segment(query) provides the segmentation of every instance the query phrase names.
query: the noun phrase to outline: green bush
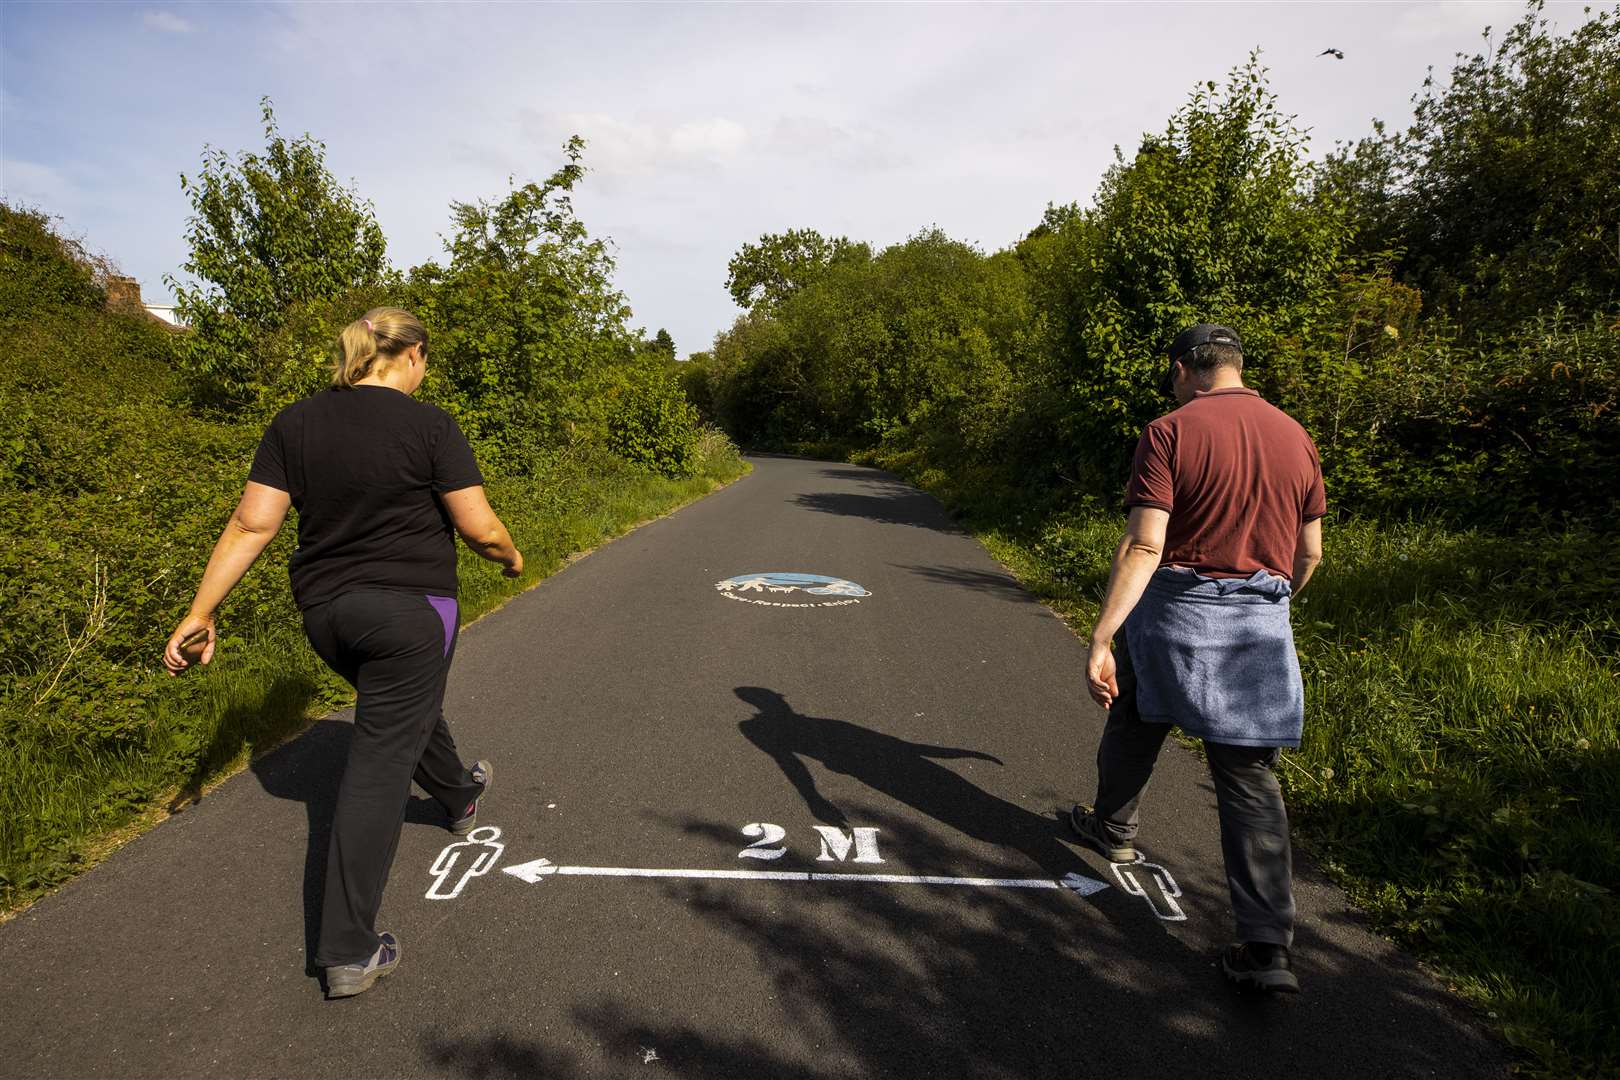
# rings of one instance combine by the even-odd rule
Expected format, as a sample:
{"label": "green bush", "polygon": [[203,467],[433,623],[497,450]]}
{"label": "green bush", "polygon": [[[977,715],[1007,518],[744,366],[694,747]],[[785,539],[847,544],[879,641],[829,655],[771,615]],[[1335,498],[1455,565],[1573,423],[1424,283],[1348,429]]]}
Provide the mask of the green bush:
{"label": "green bush", "polygon": [[1103,180],[1090,210],[1068,217],[1038,245],[1055,248],[1032,275],[1038,305],[1047,316],[1049,372],[1041,411],[1052,419],[1048,441],[1066,460],[1087,459],[1100,475],[1115,477],[1145,423],[1167,409],[1158,385],[1165,368],[1164,349],[1176,332],[1196,322],[1216,322],[1238,327],[1244,343],[1246,377],[1260,386],[1313,342],[1336,328],[1340,278],[1347,270],[1348,228],[1340,215],[1308,198],[1314,172],[1306,152],[1306,136],[1280,108],[1253,56],[1220,87],[1212,81],[1197,88],[1159,136],[1147,136],[1131,162],[1122,158]]}
{"label": "green bush", "polygon": [[1612,480],[1620,471],[1620,321],[1611,313],[1580,322],[1558,314],[1534,319],[1490,342],[1468,344],[1441,330],[1391,338],[1310,385],[1283,385],[1276,396],[1316,436],[1334,505],[1387,515],[1438,512],[1452,518],[1519,530],[1566,521],[1604,522],[1620,508],[1620,491]]}
{"label": "green bush", "polygon": [[656,357],[638,365],[624,387],[615,396],[608,419],[607,447],[626,460],[672,478],[692,476],[697,466],[697,452],[700,436],[697,410],[689,403],[670,364]]}
{"label": "green bush", "polygon": [[1575,25],[1562,35],[1537,1],[1498,41],[1486,30],[1487,48],[1471,56],[1459,54],[1448,79],[1429,76],[1416,96],[1413,123],[1395,134],[1378,124],[1373,135],[1329,158],[1324,187],[1332,203],[1348,210],[1357,228],[1357,247],[1364,251],[1393,253],[1399,279],[1422,290],[1430,310],[1448,314],[1473,331],[1495,335],[1555,307],[1581,314],[1611,305],[1620,289],[1620,238],[1615,192],[1620,189],[1620,8],[1558,11]]}

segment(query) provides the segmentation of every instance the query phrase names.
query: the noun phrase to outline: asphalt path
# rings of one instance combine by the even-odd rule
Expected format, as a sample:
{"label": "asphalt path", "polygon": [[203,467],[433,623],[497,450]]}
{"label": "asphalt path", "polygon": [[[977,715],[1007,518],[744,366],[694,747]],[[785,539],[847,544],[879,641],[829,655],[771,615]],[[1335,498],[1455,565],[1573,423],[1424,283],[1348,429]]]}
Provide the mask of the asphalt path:
{"label": "asphalt path", "polygon": [[[327,719],[0,930],[0,1074],[23,1077],[1032,1077],[1149,1076],[1476,1077],[1505,1074],[1503,1053],[1438,985],[1366,927],[1344,897],[1299,860],[1298,998],[1258,999],[1231,993],[1214,963],[1231,930],[1211,784],[1194,754],[1167,748],[1144,810],[1143,865],[1121,869],[1068,842],[1054,811],[1090,797],[1101,716],[1083,694],[1083,645],[929,498],[880,471],[761,456],[752,475],[581,560],[463,632],[446,706],[464,756],[492,758],[498,774],[474,841],[455,848],[438,807],[413,798],[379,923],[402,939],[402,965],[361,998],[327,1003],[309,966],[331,805],[351,731],[345,713]],[[825,594],[721,581],[764,572],[804,572],[856,583]],[[647,869],[719,876],[623,876]]]}

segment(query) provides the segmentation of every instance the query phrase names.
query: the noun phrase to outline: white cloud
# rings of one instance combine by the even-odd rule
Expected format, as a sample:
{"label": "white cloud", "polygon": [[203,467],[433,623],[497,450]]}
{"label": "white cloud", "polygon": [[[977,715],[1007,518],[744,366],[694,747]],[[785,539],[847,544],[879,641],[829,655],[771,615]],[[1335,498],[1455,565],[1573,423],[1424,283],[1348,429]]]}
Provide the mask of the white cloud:
{"label": "white cloud", "polygon": [[179,34],[185,34],[193,32],[195,28],[194,24],[180,16],[168,11],[154,11],[150,10],[143,13],[142,21],[145,26],[151,29],[166,33]]}
{"label": "white cloud", "polygon": [[669,133],[668,142],[670,149],[679,156],[717,161],[727,160],[736,156],[748,139],[748,131],[740,124],[724,117],[680,124]]}
{"label": "white cloud", "polygon": [[771,151],[786,157],[813,158],[835,165],[874,171],[902,167],[910,163],[910,156],[898,149],[893,138],[886,133],[867,127],[851,127],[815,115],[785,115],[778,118],[771,130],[768,146]]}
{"label": "white cloud", "polygon": [[[1411,42],[1444,41],[1463,48],[1482,44],[1480,35],[1485,26],[1491,25],[1498,33],[1517,20],[1524,14],[1524,5],[1516,0],[1443,0],[1438,3],[1425,3],[1407,7],[1399,13],[1394,22],[1394,35],[1400,40]],[[1450,57],[1436,57],[1437,66]]]}
{"label": "white cloud", "polygon": [[79,192],[61,171],[48,165],[17,159],[0,159],[0,195],[13,204],[46,208],[52,211],[59,211],[66,205],[77,205]]}
{"label": "white cloud", "polygon": [[588,145],[586,160],[593,173],[605,177],[636,177],[664,171],[700,171],[727,164],[744,152],[751,138],[745,126],[729,118],[717,117],[674,123],[660,123],[625,120],[611,114],[570,112],[542,113],[526,110],[522,122],[526,133],[549,149],[574,133],[584,137]]}

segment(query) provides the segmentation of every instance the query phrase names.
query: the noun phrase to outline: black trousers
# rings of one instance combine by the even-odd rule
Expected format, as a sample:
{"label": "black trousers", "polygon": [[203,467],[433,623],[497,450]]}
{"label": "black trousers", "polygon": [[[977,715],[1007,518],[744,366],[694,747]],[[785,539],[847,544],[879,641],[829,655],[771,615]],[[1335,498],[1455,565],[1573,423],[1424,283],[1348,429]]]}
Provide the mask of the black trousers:
{"label": "black trousers", "polygon": [[353,738],[337,799],[329,849],[321,923],[314,963],[322,968],[366,961],[380,944],[375,922],[400,835],[413,779],[454,818],[461,817],[481,790],[459,758],[441,708],[458,629],[458,613],[454,599],[378,589],[360,589],[304,610],[304,628],[317,654],[358,691]]}
{"label": "black trousers", "polygon": [[[1217,797],[1223,858],[1239,940],[1290,946],[1294,934],[1295,908],[1292,892],[1291,850],[1286,809],[1273,770],[1281,753],[1277,748],[1230,745],[1206,740],[1204,745]],[[1137,708],[1136,678],[1122,634],[1116,644],[1117,677],[1120,694],[1110,709],[1097,756],[1098,786],[1094,807],[1100,823],[1117,842],[1132,842],[1138,830],[1138,808],[1171,725],[1142,721]]]}

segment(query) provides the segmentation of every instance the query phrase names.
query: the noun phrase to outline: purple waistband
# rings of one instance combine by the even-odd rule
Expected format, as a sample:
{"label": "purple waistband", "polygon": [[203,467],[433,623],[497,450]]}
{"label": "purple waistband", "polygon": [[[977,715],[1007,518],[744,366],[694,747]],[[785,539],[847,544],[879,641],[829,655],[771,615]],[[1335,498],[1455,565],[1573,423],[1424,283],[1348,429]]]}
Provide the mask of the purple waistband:
{"label": "purple waistband", "polygon": [[458,608],[457,599],[453,597],[426,595],[426,599],[439,615],[444,628],[445,641],[443,654],[447,656],[455,634]]}

